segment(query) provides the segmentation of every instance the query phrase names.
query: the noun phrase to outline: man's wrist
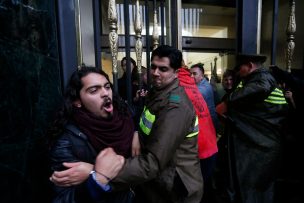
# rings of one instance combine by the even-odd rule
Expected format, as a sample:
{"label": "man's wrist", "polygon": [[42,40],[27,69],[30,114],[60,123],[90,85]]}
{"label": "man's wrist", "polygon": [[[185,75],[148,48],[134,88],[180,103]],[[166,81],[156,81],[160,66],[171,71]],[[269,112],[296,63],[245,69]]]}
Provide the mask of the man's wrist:
{"label": "man's wrist", "polygon": [[90,174],[92,178],[96,183],[99,186],[105,191],[108,191],[112,188],[108,185],[109,181],[107,178],[93,170],[93,171],[90,172]]}
{"label": "man's wrist", "polygon": [[106,175],[103,173],[96,170],[95,171],[96,175],[98,178],[96,179],[101,178],[101,182],[103,183],[107,183],[106,184],[111,181],[111,178]]}

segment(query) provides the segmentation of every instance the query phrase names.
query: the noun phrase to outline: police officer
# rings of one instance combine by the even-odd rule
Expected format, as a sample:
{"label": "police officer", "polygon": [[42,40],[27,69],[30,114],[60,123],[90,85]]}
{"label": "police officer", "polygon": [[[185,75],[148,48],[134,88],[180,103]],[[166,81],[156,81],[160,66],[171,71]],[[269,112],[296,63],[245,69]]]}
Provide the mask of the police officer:
{"label": "police officer", "polygon": [[[179,86],[179,81],[177,78],[177,71],[181,66],[182,58],[182,54],[179,50],[166,45],[159,47],[152,52],[151,63],[151,72],[152,88],[147,97],[145,107],[140,120],[140,128],[139,133],[142,139],[142,154],[132,159],[127,159],[125,164],[118,176],[112,181],[114,187],[116,183],[139,183],[136,196],[141,198],[140,202],[194,202],[199,202],[202,196],[203,184],[197,150],[198,121],[191,102],[188,98],[183,87]],[[98,165],[100,159],[97,158],[95,166],[97,170],[102,170],[103,165]]]}
{"label": "police officer", "polygon": [[237,57],[238,64],[236,70],[241,79],[240,83],[237,87],[227,98],[225,102],[227,105],[227,118],[226,131],[229,141],[228,140],[229,179],[228,193],[232,202],[253,203],[255,202],[260,203],[265,202],[269,203],[273,202],[274,196],[274,184],[281,147],[281,142],[282,122],[286,117],[287,103],[281,90],[277,88],[276,82],[268,70],[263,67],[263,64],[266,60],[266,56],[258,55],[251,55],[239,54]]}

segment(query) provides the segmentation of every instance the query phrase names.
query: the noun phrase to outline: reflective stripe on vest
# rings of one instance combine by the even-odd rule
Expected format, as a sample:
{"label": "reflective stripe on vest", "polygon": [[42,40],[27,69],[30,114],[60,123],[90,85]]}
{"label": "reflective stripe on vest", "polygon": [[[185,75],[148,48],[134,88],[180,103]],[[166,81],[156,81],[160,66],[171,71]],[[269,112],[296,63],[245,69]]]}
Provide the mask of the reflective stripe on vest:
{"label": "reflective stripe on vest", "polygon": [[[281,90],[277,88],[276,87],[264,101],[268,103],[275,104],[287,104],[286,100],[282,91],[283,90]],[[242,88],[243,86],[242,81],[238,84],[237,88]]]}
{"label": "reflective stripe on vest", "polygon": [[282,91],[283,90],[281,90],[277,88],[276,87],[264,101],[268,103],[275,104],[287,104],[286,100]]}
{"label": "reflective stripe on vest", "polygon": [[[150,135],[151,130],[154,122],[155,122],[155,115],[153,115],[145,106],[141,116],[139,125],[140,129],[145,133],[143,134]],[[198,129],[199,131],[198,122],[198,118],[196,115],[195,126],[194,124],[193,129],[190,134],[189,134],[185,137],[190,138],[198,135]]]}
{"label": "reflective stripe on vest", "polygon": [[244,87],[243,86],[243,85],[242,81],[240,81],[236,88],[237,89]]}
{"label": "reflective stripe on vest", "polygon": [[141,116],[139,125],[142,131],[147,135],[149,135],[152,128],[153,124],[155,120],[155,115],[152,114],[145,106]]}
{"label": "reflective stripe on vest", "polygon": [[196,116],[195,123],[195,124],[192,131],[190,131],[192,132],[185,137],[190,138],[198,135],[199,129],[198,120],[198,116]]}

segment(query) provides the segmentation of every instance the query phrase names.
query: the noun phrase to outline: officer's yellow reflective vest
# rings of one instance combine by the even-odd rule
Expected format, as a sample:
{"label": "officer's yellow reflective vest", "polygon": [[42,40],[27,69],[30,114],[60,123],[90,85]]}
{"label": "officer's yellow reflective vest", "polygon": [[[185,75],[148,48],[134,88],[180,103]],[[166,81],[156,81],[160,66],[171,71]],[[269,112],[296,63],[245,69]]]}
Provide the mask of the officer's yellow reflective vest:
{"label": "officer's yellow reflective vest", "polygon": [[[150,135],[151,130],[154,122],[155,122],[155,115],[150,112],[145,106],[143,112],[141,115],[140,122],[139,124],[140,128],[144,134],[149,135]],[[195,124],[194,124],[193,128],[189,134],[185,137],[190,138],[198,135],[198,129],[199,131],[198,122],[198,117],[196,116]]]}

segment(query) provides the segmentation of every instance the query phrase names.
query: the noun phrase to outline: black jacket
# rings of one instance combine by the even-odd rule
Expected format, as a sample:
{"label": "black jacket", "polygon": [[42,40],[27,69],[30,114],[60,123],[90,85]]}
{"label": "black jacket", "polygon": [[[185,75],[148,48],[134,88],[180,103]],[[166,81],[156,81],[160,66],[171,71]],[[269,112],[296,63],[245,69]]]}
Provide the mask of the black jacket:
{"label": "black jacket", "polygon": [[276,82],[269,72],[263,68],[259,68],[248,76],[243,81],[243,87],[238,88],[228,96],[228,115],[230,119],[227,125],[228,142],[230,166],[230,185],[240,200],[240,202],[260,202],[258,203],[266,202],[270,203],[272,200],[266,198],[271,198],[273,192],[269,189],[275,180],[281,148],[281,138],[282,123],[286,116],[287,108],[287,104],[278,104],[270,103],[265,101],[276,87]]}
{"label": "black jacket", "polygon": [[[67,169],[62,166],[62,162],[75,162],[80,161],[90,163],[94,165],[97,154],[91,145],[86,135],[79,131],[79,129],[73,125],[68,125],[63,133],[57,140],[54,144],[50,152],[51,162],[51,167],[53,171],[59,171]],[[96,203],[94,202],[103,203],[119,203],[128,202],[128,196],[131,190],[127,190],[107,193],[100,190],[101,194],[101,198],[92,198],[90,192],[88,188],[88,182],[92,181],[90,178],[81,184],[76,186],[66,187],[59,187],[54,185],[54,193],[53,203]],[[96,186],[96,184],[90,184],[91,188]]]}

